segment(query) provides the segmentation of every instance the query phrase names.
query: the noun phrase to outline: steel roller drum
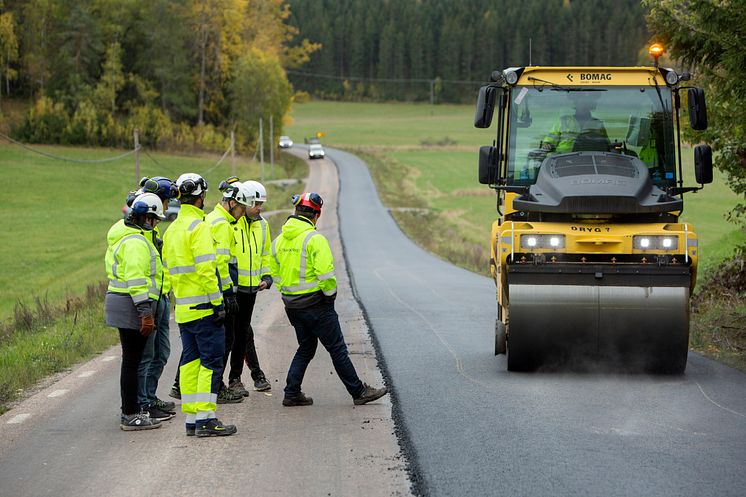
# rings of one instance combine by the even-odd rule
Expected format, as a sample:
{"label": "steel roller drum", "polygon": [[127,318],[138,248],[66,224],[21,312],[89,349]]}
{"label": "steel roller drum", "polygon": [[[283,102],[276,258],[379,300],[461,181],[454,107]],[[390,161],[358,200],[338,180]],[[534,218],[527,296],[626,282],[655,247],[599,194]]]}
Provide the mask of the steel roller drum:
{"label": "steel roller drum", "polygon": [[567,365],[580,368],[606,366],[630,368],[645,371],[681,374],[685,368],[688,346],[689,324],[689,289],[684,287],[656,287],[514,284],[509,286],[508,368],[512,370],[532,370],[545,366]]}

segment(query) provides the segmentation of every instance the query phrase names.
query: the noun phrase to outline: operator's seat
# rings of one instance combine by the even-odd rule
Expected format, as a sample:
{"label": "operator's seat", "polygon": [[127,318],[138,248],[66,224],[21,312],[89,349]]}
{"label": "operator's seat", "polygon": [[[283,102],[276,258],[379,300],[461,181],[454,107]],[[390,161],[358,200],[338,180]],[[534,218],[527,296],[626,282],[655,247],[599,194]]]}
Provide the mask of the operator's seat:
{"label": "operator's seat", "polygon": [[573,145],[573,152],[586,151],[593,151],[608,152],[611,148],[611,143],[608,137],[595,131],[585,131],[578,134]]}

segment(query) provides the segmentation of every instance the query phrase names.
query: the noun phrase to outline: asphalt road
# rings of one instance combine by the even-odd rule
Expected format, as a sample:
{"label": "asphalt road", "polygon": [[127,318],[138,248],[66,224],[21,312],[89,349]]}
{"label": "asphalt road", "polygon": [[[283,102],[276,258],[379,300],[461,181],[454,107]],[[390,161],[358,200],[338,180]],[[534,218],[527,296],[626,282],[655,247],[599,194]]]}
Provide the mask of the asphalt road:
{"label": "asphalt road", "polygon": [[506,372],[505,357],[494,357],[495,288],[490,279],[459,269],[429,254],[406,238],[381,204],[364,163],[351,154],[327,148],[327,156],[337,164],[340,175],[340,228],[354,289],[372,329],[388,381],[395,388],[394,411],[402,437],[401,442],[410,460],[416,492],[423,495],[454,496],[520,495],[661,496],[746,495],[746,375],[692,353],[684,377],[662,377],[605,373],[565,374],[554,372],[523,374]]}

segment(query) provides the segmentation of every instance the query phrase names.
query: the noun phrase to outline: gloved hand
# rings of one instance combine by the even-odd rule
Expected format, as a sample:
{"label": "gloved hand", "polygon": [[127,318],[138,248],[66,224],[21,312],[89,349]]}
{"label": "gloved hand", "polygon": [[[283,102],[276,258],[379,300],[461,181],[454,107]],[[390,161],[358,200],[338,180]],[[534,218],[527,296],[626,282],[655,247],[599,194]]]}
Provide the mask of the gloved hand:
{"label": "gloved hand", "polygon": [[223,325],[226,315],[225,307],[222,304],[218,306],[213,306],[213,321],[217,326]]}
{"label": "gloved hand", "polygon": [[237,301],[237,297],[235,293],[229,293],[227,292],[223,294],[224,305],[226,313],[235,314],[239,311],[239,306]]}
{"label": "gloved hand", "polygon": [[144,336],[148,336],[154,331],[155,327],[155,320],[153,314],[148,314],[146,315],[140,316],[140,333]]}

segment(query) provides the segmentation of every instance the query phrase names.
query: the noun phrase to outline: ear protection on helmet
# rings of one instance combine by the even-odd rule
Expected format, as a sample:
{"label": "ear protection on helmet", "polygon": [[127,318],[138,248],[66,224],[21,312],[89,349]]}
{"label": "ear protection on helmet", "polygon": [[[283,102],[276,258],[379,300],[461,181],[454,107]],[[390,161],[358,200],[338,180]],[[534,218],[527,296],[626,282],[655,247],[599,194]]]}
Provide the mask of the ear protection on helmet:
{"label": "ear protection on helmet", "polygon": [[136,215],[144,215],[148,213],[150,209],[149,205],[147,203],[140,201],[136,202],[132,205],[132,213]]}
{"label": "ear protection on helmet", "polygon": [[183,181],[179,187],[179,196],[186,195],[190,195],[197,190],[198,186],[195,181],[191,180],[192,179],[188,179]]}
{"label": "ear protection on helmet", "polygon": [[323,201],[319,194],[314,192],[308,192],[306,193],[293,195],[291,199],[292,204],[296,207],[305,207],[314,211],[320,212],[323,204]]}
{"label": "ear protection on helmet", "polygon": [[222,181],[221,182],[218,187],[219,190],[224,192],[234,183],[239,182],[239,178],[235,176],[232,176]]}

